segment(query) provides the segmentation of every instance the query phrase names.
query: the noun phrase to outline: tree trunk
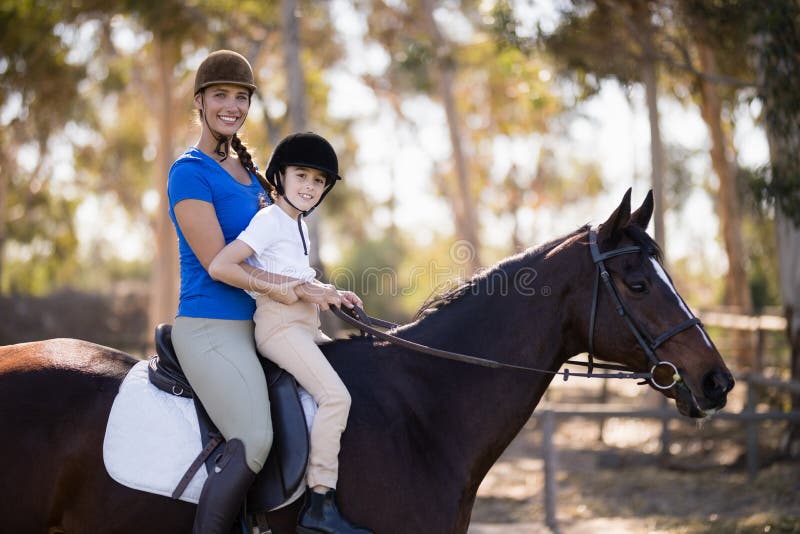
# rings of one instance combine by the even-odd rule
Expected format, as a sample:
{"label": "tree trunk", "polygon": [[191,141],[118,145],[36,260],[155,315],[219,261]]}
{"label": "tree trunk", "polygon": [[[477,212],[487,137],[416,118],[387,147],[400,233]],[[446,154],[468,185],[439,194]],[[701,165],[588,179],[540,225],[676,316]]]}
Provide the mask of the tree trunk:
{"label": "tree trunk", "polygon": [[[787,323],[787,336],[790,347],[790,375],[792,380],[800,381],[800,227],[790,217],[786,216],[780,208],[776,208],[776,219],[775,221],[781,294]],[[792,457],[800,457],[800,425],[793,423],[787,433],[784,443],[784,452]],[[800,395],[794,394],[792,398],[792,410],[800,410]]]}
{"label": "tree trunk", "polygon": [[435,0],[422,0],[424,16],[431,37],[436,61],[439,94],[442,99],[447,119],[457,183],[457,193],[453,203],[458,237],[468,243],[471,248],[463,256],[459,254],[459,260],[465,260],[466,276],[472,275],[481,265],[479,252],[480,248],[477,213],[475,202],[471,193],[468,166],[465,158],[460,130],[460,123],[453,90],[455,75],[455,67],[450,48],[442,35],[434,18]]}
{"label": "tree trunk", "polygon": [[660,130],[660,120],[658,108],[658,86],[656,64],[653,60],[644,60],[642,64],[642,75],[646,93],[651,139],[650,145],[653,193],[654,197],[654,211],[653,215],[655,239],[665,253],[664,259],[667,260],[666,250],[666,237],[664,225],[665,202],[664,187],[665,163],[664,148]]}
{"label": "tree trunk", "polygon": [[149,321],[151,329],[161,322],[172,322],[175,315],[179,292],[179,266],[176,235],[168,214],[168,201],[166,195],[166,182],[169,167],[174,157],[175,106],[173,100],[172,89],[176,84],[173,75],[179,53],[178,45],[172,40],[156,35],[153,41],[153,61],[158,73],[155,89],[157,97],[156,106],[159,141],[153,177],[153,187],[160,195],[158,208],[155,215],[154,228],[156,253],[154,258],[151,284]]}
{"label": "tree trunk", "polygon": [[8,184],[10,177],[8,170],[9,163],[2,148],[0,148],[0,296],[3,296],[3,278],[5,255],[5,245],[7,237],[8,211]]}
{"label": "tree trunk", "polygon": [[[700,77],[699,82],[701,94],[701,115],[708,128],[712,144],[710,151],[712,166],[719,182],[717,207],[723,239],[729,267],[726,279],[725,302],[745,313],[752,313],[752,302],[746,267],[746,259],[742,234],[742,208],[737,183],[737,168],[732,142],[722,123],[722,106],[717,87],[705,77]],[[752,336],[746,332],[741,332],[734,338],[737,349],[737,359],[750,368],[758,371],[758,364],[751,346]],[[718,73],[713,51],[704,43],[699,40],[697,44],[702,71],[706,74],[714,76]]]}
{"label": "tree trunk", "polygon": [[[281,7],[283,34],[284,64],[287,78],[288,100],[288,111],[292,132],[302,132],[308,130],[306,91],[303,67],[301,61],[300,53],[301,49],[298,11],[299,7],[296,0],[282,0]],[[323,266],[319,256],[319,230],[321,222],[321,212],[315,211],[311,217],[306,218],[311,244],[309,255],[311,266],[319,272],[323,272]]]}

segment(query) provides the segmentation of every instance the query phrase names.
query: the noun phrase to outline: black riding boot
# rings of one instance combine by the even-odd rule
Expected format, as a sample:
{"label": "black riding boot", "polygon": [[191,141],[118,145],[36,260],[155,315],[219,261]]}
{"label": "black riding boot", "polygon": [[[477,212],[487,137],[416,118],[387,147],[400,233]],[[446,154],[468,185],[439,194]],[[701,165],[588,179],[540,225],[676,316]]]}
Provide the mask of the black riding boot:
{"label": "black riding boot", "polygon": [[335,500],[335,490],[331,489],[324,494],[320,494],[308,489],[305,504],[301,514],[297,531],[301,534],[373,534],[368,530],[354,526],[339,513]]}
{"label": "black riding boot", "polygon": [[256,475],[251,471],[246,462],[244,446],[241,440],[233,439],[228,441],[213,470],[210,474],[201,492],[194,522],[193,534],[229,534],[249,488]]}

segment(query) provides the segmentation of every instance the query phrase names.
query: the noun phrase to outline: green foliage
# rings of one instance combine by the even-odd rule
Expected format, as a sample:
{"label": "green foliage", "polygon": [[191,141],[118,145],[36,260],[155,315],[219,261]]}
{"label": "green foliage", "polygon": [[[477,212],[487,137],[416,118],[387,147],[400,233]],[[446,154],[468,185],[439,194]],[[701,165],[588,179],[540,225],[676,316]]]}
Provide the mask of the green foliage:
{"label": "green foliage", "polygon": [[772,151],[771,167],[756,183],[756,190],[759,197],[775,203],[800,226],[800,160],[797,156],[800,121],[800,78],[800,7],[795,1],[775,1],[767,4],[753,3],[748,4],[752,9],[755,22],[756,54],[762,76],[759,94],[764,103],[764,121],[767,127]]}
{"label": "green foliage", "polygon": [[408,321],[410,314],[404,307],[401,297],[403,290],[408,289],[398,269],[406,255],[411,251],[399,236],[389,234],[381,238],[364,240],[355,243],[348,249],[341,266],[332,270],[331,282],[341,289],[348,289],[357,293],[364,302],[365,308],[370,315],[396,322]]}
{"label": "green foliage", "polygon": [[498,51],[510,49],[518,50],[527,56],[531,54],[535,44],[532,40],[520,36],[518,31],[519,23],[512,6],[507,0],[498,0],[493,5],[486,23],[488,32]]}
{"label": "green foliage", "polygon": [[77,239],[73,222],[77,202],[64,199],[44,188],[35,192],[24,190],[25,198],[19,198],[20,189],[12,189],[10,201],[11,224],[8,229],[9,246],[14,249],[13,259],[4,266],[2,285],[2,293],[25,293],[42,295],[69,282],[75,275],[78,267],[77,256]]}
{"label": "green foliage", "polygon": [[[71,18],[64,5],[29,0],[5,1],[0,4],[0,97],[6,117],[0,133],[0,180],[8,190],[4,205],[0,207],[0,227],[4,227],[6,240],[0,244],[0,291],[46,292],[67,280],[74,271],[77,242],[72,221],[76,203],[63,197],[52,182],[54,163],[47,153],[49,142],[70,121],[80,122],[86,114],[86,106],[78,99],[79,83],[85,76],[85,67],[70,61],[65,22]],[[3,266],[4,249],[14,250],[16,259]]]}
{"label": "green foliage", "polygon": [[[582,90],[581,98],[586,98],[598,92],[603,79],[614,78],[624,85],[641,81],[641,62],[645,60],[645,55],[640,44],[631,33],[625,17],[633,16],[626,13],[631,7],[632,2],[622,2],[622,7],[615,9],[603,3],[577,1],[561,12],[562,20],[557,29],[550,34],[540,34],[539,39],[545,49],[559,62],[562,74],[573,79]],[[639,5],[649,8],[649,2],[640,2]]]}
{"label": "green foliage", "polygon": [[753,176],[760,176],[759,170],[741,168],[737,177],[738,186],[744,201],[746,215],[743,226],[743,235],[747,256],[748,276],[754,311],[757,313],[765,307],[772,306],[779,306],[781,302],[778,267],[776,259],[778,255],[776,249],[774,220],[763,213],[764,200],[757,197],[749,187],[753,181]]}
{"label": "green foliage", "polygon": [[[3,0],[0,4],[0,102],[7,103],[14,96],[21,98],[21,103],[15,126],[15,142],[22,137],[36,140],[44,145],[50,134],[55,132],[70,118],[79,118],[85,108],[78,103],[78,82],[85,77],[85,67],[68,61],[69,49],[59,34],[65,27],[66,12],[61,4],[34,0]],[[4,144],[12,140],[3,140]]]}

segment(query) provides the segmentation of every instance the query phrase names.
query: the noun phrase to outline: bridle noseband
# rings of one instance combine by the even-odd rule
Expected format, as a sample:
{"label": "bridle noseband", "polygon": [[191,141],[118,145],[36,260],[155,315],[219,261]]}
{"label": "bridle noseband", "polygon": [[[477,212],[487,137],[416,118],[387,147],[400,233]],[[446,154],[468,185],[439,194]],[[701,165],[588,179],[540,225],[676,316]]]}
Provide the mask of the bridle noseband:
{"label": "bridle noseband", "polygon": [[[659,360],[655,353],[656,349],[669,339],[681,332],[702,323],[697,317],[692,317],[654,338],[636,323],[626,308],[605,265],[605,260],[621,255],[635,253],[644,253],[641,247],[636,246],[624,247],[600,253],[597,241],[597,231],[593,228],[588,232],[590,249],[593,261],[596,266],[596,273],[589,324],[589,361],[588,365],[590,374],[593,366],[595,318],[596,320],[599,292],[599,287],[601,279],[615,307],[617,314],[624,319],[629,329],[646,355],[645,365],[652,363],[649,379],[653,386],[662,390],[669,389],[683,381],[675,365],[667,361]],[[672,372],[672,382],[666,385],[660,384],[656,381],[655,376],[656,369],[661,366],[665,366],[670,368]]]}
{"label": "bridle noseband", "polygon": [[[396,324],[370,317],[359,306],[349,310],[332,307],[331,311],[345,322],[374,337],[417,352],[441,358],[492,368],[501,368],[557,375],[562,375],[566,382],[570,376],[595,378],[641,379],[648,380],[656,388],[666,390],[683,382],[676,366],[671,362],[659,360],[655,353],[656,349],[673,336],[693,326],[701,324],[699,318],[693,317],[683,322],[657,337],[653,338],[635,322],[620,298],[613,281],[605,265],[605,260],[621,255],[633,253],[644,253],[641,247],[635,246],[625,247],[601,253],[597,243],[597,231],[591,228],[588,235],[591,254],[597,273],[594,286],[589,324],[589,362],[570,360],[564,363],[584,366],[588,368],[588,373],[575,373],[566,368],[562,371],[555,371],[511,364],[443,350],[416,343],[379,330],[375,326],[382,328],[395,328]],[[625,366],[593,362],[594,334],[599,296],[599,287],[601,279],[609,294],[618,315],[624,319],[629,329],[646,355],[645,365],[652,363],[651,372],[632,372]],[[668,367],[672,374],[672,382],[667,385],[659,384],[655,378],[655,371],[662,366]],[[595,373],[594,368],[619,371],[615,373]]]}

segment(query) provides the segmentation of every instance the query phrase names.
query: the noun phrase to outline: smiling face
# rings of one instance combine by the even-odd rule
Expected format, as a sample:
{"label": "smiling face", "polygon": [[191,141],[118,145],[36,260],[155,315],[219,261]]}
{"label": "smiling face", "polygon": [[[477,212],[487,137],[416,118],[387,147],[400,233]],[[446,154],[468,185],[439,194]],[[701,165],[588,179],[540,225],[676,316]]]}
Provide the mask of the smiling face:
{"label": "smiling face", "polygon": [[[283,175],[283,182],[284,196],[278,197],[276,203],[289,214],[295,216],[300,215],[298,210],[307,211],[316,206],[324,192],[327,181],[325,173],[313,168],[289,165]],[[292,205],[286,203],[287,198]]]}
{"label": "smiling face", "polygon": [[203,135],[210,134],[209,128],[218,135],[229,137],[236,133],[242,126],[246,117],[250,103],[250,92],[246,88],[232,84],[211,85],[195,95],[194,104],[195,108],[201,111],[204,115],[203,124]]}

